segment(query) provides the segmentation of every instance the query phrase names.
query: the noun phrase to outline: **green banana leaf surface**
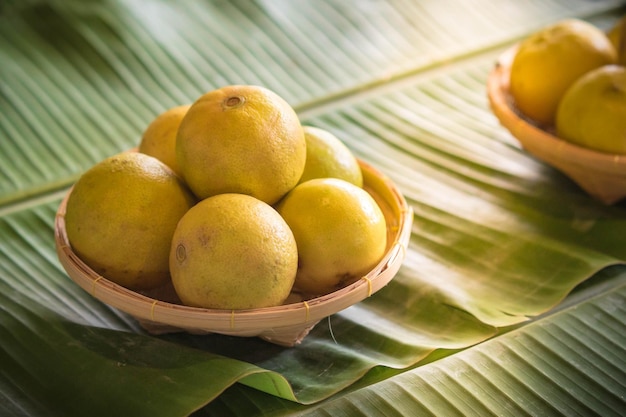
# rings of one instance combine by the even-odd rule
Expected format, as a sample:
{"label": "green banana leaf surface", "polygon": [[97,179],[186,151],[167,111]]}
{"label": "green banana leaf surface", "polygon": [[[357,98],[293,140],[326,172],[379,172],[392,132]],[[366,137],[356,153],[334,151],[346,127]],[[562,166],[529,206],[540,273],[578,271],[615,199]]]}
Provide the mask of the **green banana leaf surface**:
{"label": "green banana leaf surface", "polygon": [[[592,199],[566,176],[525,152],[491,113],[486,93],[486,79],[502,51],[548,23],[575,16],[608,30],[626,11],[624,1],[599,0],[490,2],[486,0],[407,1],[247,1],[17,0],[0,3],[0,416],[118,416],[449,415],[619,415],[626,405],[626,265],[626,202],[606,206]],[[53,225],[60,201],[83,172],[106,157],[138,145],[143,130],[162,110],[192,102],[206,91],[228,84],[256,84],[271,88],[293,105],[304,124],[326,128],[342,140],[357,156],[386,174],[400,189],[414,213],[410,240],[401,269],[388,285],[369,298],[319,322],[301,343],[288,349],[256,338],[178,333],[155,336],[146,332],[134,318],[97,300],[72,282],[56,257]]]}

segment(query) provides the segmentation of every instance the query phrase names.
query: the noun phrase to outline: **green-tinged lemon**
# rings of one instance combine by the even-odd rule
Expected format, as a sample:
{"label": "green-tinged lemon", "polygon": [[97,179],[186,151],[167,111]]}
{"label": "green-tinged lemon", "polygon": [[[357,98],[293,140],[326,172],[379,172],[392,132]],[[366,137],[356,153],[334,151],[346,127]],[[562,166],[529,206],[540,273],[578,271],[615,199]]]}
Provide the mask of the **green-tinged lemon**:
{"label": "green-tinged lemon", "polygon": [[557,136],[576,144],[592,149],[609,153],[626,154],[626,68],[618,65],[607,65],[591,71],[576,81],[566,93],[563,98],[558,109],[556,121]]}
{"label": "green-tinged lemon", "polygon": [[65,218],[65,226],[69,241],[74,252],[97,273],[114,282],[133,290],[151,289],[166,284],[169,279],[168,259],[171,240],[178,222],[195,202],[195,198],[179,177],[167,166],[155,158],[141,153],[125,152],[108,158],[95,165],[81,176],[74,186],[67,202]]}
{"label": "green-tinged lemon", "polygon": [[300,183],[316,178],[337,178],[345,180],[362,188],[363,182],[362,173],[359,164],[357,160],[349,148],[338,138],[333,133],[321,128],[310,126],[303,126],[306,142],[306,162],[303,173],[300,179]]}
{"label": "green-tinged lemon", "polygon": [[305,293],[316,295],[328,293],[351,283],[366,275],[380,260],[386,251],[386,223],[382,211],[370,194],[363,189],[343,180],[332,178],[311,179],[298,185],[283,198],[277,206],[278,211],[292,230],[297,244],[299,260],[298,272],[296,277],[295,288]]}
{"label": "green-tinged lemon", "polygon": [[250,195],[272,205],[298,183],[304,169],[306,154],[306,144],[300,120],[291,106],[277,94],[263,87],[243,85],[225,87],[206,93],[191,105],[179,128],[176,143],[176,157],[184,178],[196,195],[202,198],[224,193],[238,193]]}
{"label": "green-tinged lemon", "polygon": [[296,241],[287,224],[271,206],[251,196],[227,193],[205,198],[185,214],[178,224],[172,240],[170,256],[170,266],[173,285],[182,302],[190,306],[220,309],[245,309],[275,306],[283,303],[291,291],[297,270],[298,260]]}
{"label": "green-tinged lemon", "polygon": [[178,128],[190,105],[183,105],[171,108],[160,114],[150,123],[144,131],[138,148],[139,152],[155,157],[167,165],[178,174],[181,174],[176,160],[175,145]]}

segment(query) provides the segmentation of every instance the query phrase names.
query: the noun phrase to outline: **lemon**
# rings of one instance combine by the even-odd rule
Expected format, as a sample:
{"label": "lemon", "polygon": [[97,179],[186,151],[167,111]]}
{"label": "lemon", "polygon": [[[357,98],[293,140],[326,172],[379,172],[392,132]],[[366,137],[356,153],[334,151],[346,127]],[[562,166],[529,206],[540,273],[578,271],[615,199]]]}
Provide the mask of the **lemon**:
{"label": "lemon", "polygon": [[178,128],[190,105],[183,105],[171,108],[160,114],[150,123],[144,131],[138,148],[139,152],[155,157],[167,165],[178,174],[180,175],[180,170],[176,161],[175,145]]}
{"label": "lemon", "polygon": [[618,65],[607,65],[594,70],[586,74],[575,82],[565,94],[559,106],[556,121],[557,136],[578,145],[608,153],[626,154],[626,68]]}
{"label": "lemon", "polygon": [[614,47],[617,52],[618,58],[617,62],[621,65],[626,66],[626,15],[624,15],[609,31],[607,35]]}
{"label": "lemon", "polygon": [[172,240],[170,255],[170,265],[172,280],[176,292],[184,304],[198,307],[222,309],[246,309],[281,305],[289,295],[294,282],[298,263],[297,247],[293,234],[281,216],[269,205],[249,195],[226,193],[204,199],[185,214],[178,224]]}
{"label": "lemon", "polygon": [[604,32],[589,23],[575,19],[566,19],[537,32],[521,42],[512,63],[510,74],[510,92],[518,109],[525,115],[543,127],[553,125],[558,103],[569,86],[578,78],[592,69],[616,62],[617,56],[615,49]]}
{"label": "lemon", "polygon": [[361,170],[357,160],[348,147],[338,138],[329,131],[317,127],[309,126],[303,126],[306,143],[306,161],[303,174],[300,179],[299,183],[316,178],[337,178],[345,180],[362,188],[363,183],[363,179]]}
{"label": "lemon", "polygon": [[306,144],[300,120],[292,107],[282,98],[270,90],[256,86],[240,85],[225,87],[206,93],[193,103],[182,121],[178,131],[176,146],[176,156],[184,178],[196,195],[203,198],[223,193],[240,193],[250,195],[272,205],[297,184],[303,172],[306,158]]}
{"label": "lemon", "polygon": [[287,223],[294,234],[298,249],[299,265],[294,286],[300,291],[314,295],[325,294],[349,284],[355,281],[367,273],[380,261],[386,250],[386,225],[384,215],[374,199],[363,189],[341,179],[329,178],[322,178],[307,181],[298,185],[283,198],[277,206],[277,210]]}
{"label": "lemon", "polygon": [[134,152],[126,152],[107,158],[87,170],[75,183],[66,205],[65,223],[68,239],[74,252],[97,273],[116,283],[134,290],[151,289],[167,283],[169,279],[168,261],[170,244],[176,225],[185,212],[195,204],[195,198],[179,177],[169,168],[154,157]]}

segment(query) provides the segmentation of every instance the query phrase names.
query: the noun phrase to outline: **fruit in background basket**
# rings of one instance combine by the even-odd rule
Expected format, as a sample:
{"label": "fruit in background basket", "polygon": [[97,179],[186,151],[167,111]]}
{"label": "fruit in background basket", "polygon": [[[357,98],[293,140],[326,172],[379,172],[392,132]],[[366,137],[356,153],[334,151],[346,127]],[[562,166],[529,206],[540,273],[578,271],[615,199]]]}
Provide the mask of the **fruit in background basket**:
{"label": "fruit in background basket", "polygon": [[613,45],[617,53],[618,57],[617,63],[621,65],[626,66],[626,15],[624,15],[609,31],[607,35],[609,39]]}
{"label": "fruit in background basket", "polygon": [[170,242],[177,223],[183,215],[195,202],[195,198],[179,177],[168,167],[154,157],[135,152],[126,152],[105,159],[86,171],[75,184],[66,205],[65,224],[68,239],[74,252],[97,273],[116,283],[133,290],[153,289],[169,282],[169,269],[168,265]]}
{"label": "fruit in background basket", "polygon": [[298,262],[297,247],[293,234],[281,216],[269,205],[251,196],[240,194],[221,194],[203,200],[186,213],[178,224],[171,243],[170,266],[173,285],[182,302],[190,306],[221,309],[243,309],[267,307],[279,305],[289,296],[295,278]]}
{"label": "fruit in background basket", "polygon": [[184,178],[196,195],[203,199],[220,193],[240,193],[250,195],[270,204],[274,203],[296,185],[304,169],[306,154],[306,144],[300,120],[291,106],[277,94],[263,87],[241,85],[225,87],[206,93],[191,105],[179,128],[176,145],[176,157]]}
{"label": "fruit in background basket", "polygon": [[303,126],[306,142],[306,162],[303,173],[300,179],[299,183],[316,178],[337,178],[345,180],[362,188],[363,183],[363,179],[361,170],[358,161],[347,146],[338,138],[333,134],[327,130],[311,126]]}
{"label": "fruit in background basket", "polygon": [[558,136],[568,141],[588,148],[610,153],[626,154],[626,68],[618,65],[607,65],[591,71],[580,78],[567,90],[559,106],[556,118],[556,128]]}
{"label": "fruit in background basket", "polygon": [[591,24],[577,19],[566,19],[538,31],[521,42],[513,61],[510,72],[510,92],[518,109],[526,116],[545,127],[553,125],[558,103],[569,86],[582,75],[595,68],[616,62],[617,56],[615,49],[604,32]]}
{"label": "fruit in background basket", "polygon": [[167,165],[178,174],[181,172],[176,160],[175,145],[178,128],[190,105],[182,105],[171,108],[160,114],[154,119],[151,122],[144,131],[138,148],[139,152],[155,157]]}
{"label": "fruit in background basket", "polygon": [[279,202],[276,208],[292,230],[297,244],[299,260],[298,271],[294,287],[302,292],[314,295],[325,294],[356,281],[370,271],[380,261],[386,249],[386,225],[384,215],[374,199],[363,189],[343,180],[333,178],[312,179],[298,185]]}

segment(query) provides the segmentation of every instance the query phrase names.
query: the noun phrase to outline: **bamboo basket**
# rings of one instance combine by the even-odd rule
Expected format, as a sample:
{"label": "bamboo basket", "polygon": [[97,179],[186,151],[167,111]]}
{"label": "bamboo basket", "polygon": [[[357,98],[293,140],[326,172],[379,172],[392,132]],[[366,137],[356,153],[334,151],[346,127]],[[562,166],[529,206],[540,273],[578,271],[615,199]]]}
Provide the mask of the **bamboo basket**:
{"label": "bamboo basket", "polygon": [[412,210],[391,180],[363,161],[359,161],[364,176],[364,187],[374,198],[383,211],[387,225],[387,247],[385,255],[374,269],[357,281],[330,294],[309,299],[293,292],[283,306],[242,310],[227,310],[196,308],[182,305],[176,296],[172,286],[146,292],[135,292],[112,282],[94,272],[73,252],[65,230],[65,211],[71,188],[60,204],[55,219],[55,239],[57,254],[61,263],[71,279],[95,298],[136,318],[147,331],[153,334],[184,331],[195,334],[215,333],[246,337],[257,336],[272,343],[284,346],[293,346],[299,343],[321,319],[325,318],[367,298],[389,283],[397,273],[404,259],[410,236],[413,217]]}
{"label": "bamboo basket", "polygon": [[501,123],[520,143],[526,151],[564,173],[592,197],[607,205],[615,203],[626,196],[626,155],[599,152],[570,143],[555,136],[549,132],[538,127],[528,120],[524,118],[516,108],[509,92],[509,81],[510,69],[517,50],[517,45],[504,52],[498,59],[487,80],[487,93],[492,110]]}

